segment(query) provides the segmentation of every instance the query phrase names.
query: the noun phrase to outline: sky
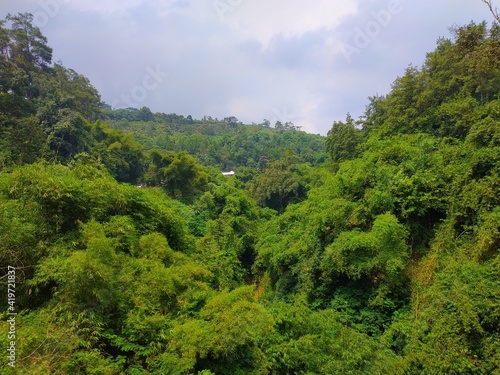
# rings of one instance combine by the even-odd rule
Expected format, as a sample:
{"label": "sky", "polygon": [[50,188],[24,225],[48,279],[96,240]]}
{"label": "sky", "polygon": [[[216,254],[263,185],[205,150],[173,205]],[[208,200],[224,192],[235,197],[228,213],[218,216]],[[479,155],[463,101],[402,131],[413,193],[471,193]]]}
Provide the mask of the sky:
{"label": "sky", "polygon": [[148,106],[153,112],[174,113],[199,119],[208,116],[219,119],[234,116],[244,123],[291,122],[310,133],[326,134],[334,121],[343,121],[349,112],[355,119],[362,115],[371,96],[388,94],[392,84],[410,65],[420,67],[424,63],[426,54],[434,50],[438,39],[452,37],[448,28],[486,20],[489,24],[493,19],[482,0],[115,0],[0,0],[0,16],[2,20],[8,13],[29,12],[53,49],[53,60],[87,77],[99,92],[103,101],[115,108]]}

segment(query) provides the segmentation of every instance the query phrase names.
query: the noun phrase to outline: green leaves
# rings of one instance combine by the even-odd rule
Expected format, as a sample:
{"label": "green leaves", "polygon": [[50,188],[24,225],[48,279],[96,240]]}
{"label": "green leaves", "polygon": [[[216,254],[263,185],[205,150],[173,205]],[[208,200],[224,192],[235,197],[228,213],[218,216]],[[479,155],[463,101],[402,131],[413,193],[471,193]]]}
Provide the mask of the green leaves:
{"label": "green leaves", "polygon": [[172,249],[168,245],[166,238],[158,233],[151,233],[141,237],[137,251],[132,250],[132,254],[137,257],[160,261],[161,262],[168,266],[172,264],[174,256]]}
{"label": "green leaves", "polygon": [[354,121],[348,113],[345,123],[341,122],[335,122],[329,131],[325,143],[327,151],[332,161],[335,163],[355,158],[357,155],[357,146],[362,142],[362,134],[360,130],[355,127]]}
{"label": "green leaves", "polygon": [[159,149],[178,153],[184,151],[196,156],[197,160],[203,165],[216,167],[219,172],[233,170],[237,171],[237,178],[241,177],[242,168],[249,168],[254,171],[265,169],[267,162],[278,160],[289,150],[298,155],[300,163],[319,164],[327,158],[324,149],[324,137],[290,129],[281,131],[261,125],[244,125],[240,123],[232,124],[228,121],[213,119],[206,117],[200,120],[194,120],[189,116],[185,117],[181,115],[158,113],[154,114],[152,119],[147,116],[147,122],[139,117],[141,110],[130,109],[113,110],[110,115],[113,127],[128,132],[133,132],[137,140],[148,149]]}
{"label": "green leaves", "polygon": [[200,310],[199,319],[188,321],[174,328],[172,340],[169,346],[169,351],[178,355],[181,363],[189,363],[192,367],[197,362],[204,363],[218,374],[241,374],[244,370],[252,372],[263,368],[260,361],[254,362],[259,356],[260,347],[272,329],[273,321],[262,305],[258,304],[253,296],[254,292],[253,287],[242,287],[230,292],[223,292],[208,300],[204,308]]}
{"label": "green leaves", "polygon": [[[454,40],[440,40],[422,68],[409,67],[386,97],[373,97],[363,119],[334,123],[325,143],[332,162],[314,165],[325,160],[322,137],[307,135],[288,123],[274,130],[258,125],[245,126],[232,117],[221,121],[153,113],[147,108],[109,111],[113,126],[134,132],[147,151],[134,138],[97,119],[104,115],[99,96],[86,78],[57,64],[50,67],[51,50],[26,13],[0,21],[0,167],[0,263],[17,268],[18,371],[29,374],[228,374],[498,374],[500,308],[499,304],[500,186],[499,27],[473,24],[455,29]],[[4,313],[0,322],[0,349],[7,351],[10,326]],[[241,165],[233,177],[221,176],[221,168],[229,170]],[[48,164],[37,160],[51,160],[66,164]]]}
{"label": "green leaves", "polygon": [[193,201],[196,194],[206,189],[206,187],[209,177],[207,173],[202,170],[201,166],[197,164],[195,159],[191,156],[184,152],[177,153],[168,165],[158,170],[160,179],[164,180],[166,191],[173,197],[179,199],[183,199],[188,202]]}
{"label": "green leaves", "polygon": [[423,132],[441,137],[465,138],[476,121],[482,120],[476,110],[479,105],[483,105],[496,100],[500,82],[500,63],[498,35],[498,25],[494,25],[488,30],[485,22],[478,24],[471,23],[467,25],[454,28],[454,40],[440,39],[436,50],[428,54],[425,64],[421,70],[411,66],[403,76],[397,79],[390,94],[378,103],[378,110],[370,113],[367,119],[369,124],[375,119],[380,134],[391,135],[406,133]]}
{"label": "green leaves", "polygon": [[326,262],[333,273],[342,273],[357,280],[362,276],[370,278],[379,278],[389,283],[399,281],[400,276],[405,269],[409,258],[409,251],[405,240],[406,234],[404,228],[392,214],[388,213],[376,218],[370,232],[362,232],[358,230],[347,232],[342,232],[325,251]]}
{"label": "green leaves", "polygon": [[3,91],[7,93],[10,89],[14,95],[22,97],[33,98],[37,96],[37,89],[34,83],[33,76],[38,72],[46,70],[51,63],[52,57],[52,50],[47,44],[47,39],[41,32],[39,28],[33,25],[33,15],[28,13],[20,13],[16,15],[7,14],[6,20],[10,25],[10,29],[5,32],[2,27],[2,42],[3,46],[1,55],[6,73],[6,78],[3,83]]}
{"label": "green leaves", "polygon": [[261,218],[262,212],[244,190],[236,189],[237,181],[224,183],[220,186],[213,186],[212,192],[207,192],[201,197],[200,202],[205,209],[210,220],[207,220],[205,234],[197,243],[198,252],[196,257],[215,274],[215,285],[222,290],[235,288],[242,285],[246,281],[251,280],[252,274],[252,267],[255,255],[254,247],[256,239],[257,226]]}
{"label": "green leaves", "polygon": [[309,168],[307,164],[298,165],[299,157],[288,150],[281,159],[268,164],[263,174],[259,175],[249,183],[249,191],[252,197],[263,207],[268,207],[282,213],[288,204],[294,203],[298,203],[306,197],[307,187],[306,175]]}
{"label": "green leaves", "polygon": [[16,121],[9,127],[5,128],[2,132],[2,136],[0,139],[0,146],[2,150],[0,156],[1,163],[5,165],[20,165],[32,163],[38,160],[47,150],[46,143],[46,135],[35,117],[26,117]]}

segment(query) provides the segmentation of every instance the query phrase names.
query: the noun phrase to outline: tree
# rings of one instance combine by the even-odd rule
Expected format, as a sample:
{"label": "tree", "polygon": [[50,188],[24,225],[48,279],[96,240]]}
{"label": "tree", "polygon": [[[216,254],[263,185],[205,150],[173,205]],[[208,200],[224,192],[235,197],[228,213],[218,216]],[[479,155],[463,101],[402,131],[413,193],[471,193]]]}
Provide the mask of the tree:
{"label": "tree", "polygon": [[307,184],[305,178],[306,172],[309,166],[306,164],[299,164],[299,157],[289,150],[278,160],[273,162],[267,163],[265,169],[261,175],[256,177],[249,183],[248,188],[251,195],[257,202],[261,206],[271,208],[281,213],[291,203],[298,203],[306,197],[307,189]]}
{"label": "tree", "polygon": [[215,285],[221,289],[232,289],[243,284],[244,282],[252,279],[252,266],[254,262],[255,252],[254,247],[256,240],[256,230],[261,217],[261,213],[254,200],[249,197],[246,191],[242,190],[237,180],[233,179],[217,186],[212,185],[210,191],[205,193],[199,200],[199,204],[207,213],[206,233],[198,242],[199,259],[213,272],[216,277]]}
{"label": "tree", "polygon": [[[156,167],[158,176],[164,183],[164,187],[168,194],[175,198],[182,199],[189,202],[195,199],[196,195],[200,193],[205,189],[209,179],[209,175],[203,170],[193,157],[184,152],[173,155],[171,159],[169,157],[166,166],[161,164]],[[163,161],[167,160],[164,157]]]}
{"label": "tree", "polygon": [[234,116],[228,116],[230,117],[225,117],[223,120],[223,122],[228,123],[231,127],[235,127],[238,124],[239,120]]}
{"label": "tree", "polygon": [[480,0],[487,5],[489,9],[496,21],[500,23],[500,15],[496,7],[493,6],[492,1],[493,0]]}
{"label": "tree", "polygon": [[52,59],[52,50],[47,44],[47,39],[41,32],[39,28],[33,25],[33,15],[29,13],[21,13],[17,15],[8,14],[6,20],[11,23],[11,28],[9,31],[9,42],[6,49],[3,49],[2,53],[6,58],[9,64],[11,80],[9,86],[15,95],[24,96],[29,98],[33,98],[37,95],[37,91],[34,85],[34,76],[37,72],[44,71],[50,66]]}
{"label": "tree", "polygon": [[[27,72],[10,60],[10,47],[17,45],[4,23],[0,22],[0,279],[5,287],[15,268],[16,302],[0,297],[0,351],[8,354],[13,331],[6,308],[16,307],[16,368],[1,367],[2,374],[196,374],[200,375],[285,374],[425,374],[499,374],[500,354],[500,119],[500,25],[472,24],[452,28],[452,39],[440,39],[421,68],[409,67],[385,97],[372,97],[363,118],[335,123],[325,142],[333,162],[325,163],[324,138],[300,132],[292,123],[281,124],[281,130],[208,118],[198,120],[174,114],[151,113],[147,108],[110,111],[112,122],[89,120],[101,116],[98,94],[86,78],[57,64],[52,67],[30,62],[33,86],[12,85],[29,81]],[[222,176],[221,168],[236,166],[236,177]],[[19,47],[18,62],[27,56]],[[20,39],[25,31],[16,20]]]}
{"label": "tree", "polygon": [[154,115],[148,107],[141,107],[136,113],[135,111],[135,115],[138,121],[142,121],[144,122],[151,121],[154,119]]}
{"label": "tree", "polygon": [[57,119],[58,114],[61,110],[68,109],[78,113],[88,121],[92,122],[100,118],[102,105],[99,94],[86,77],[77,73],[73,69],[68,69],[59,64],[55,64],[46,74],[38,75],[35,78],[36,83],[39,90],[39,96],[36,101],[38,106],[38,115],[42,120],[43,124],[47,127],[53,126]]}
{"label": "tree", "polygon": [[47,38],[41,32],[39,28],[33,25],[33,15],[29,13],[21,13],[17,15],[8,14],[6,20],[11,22],[11,43],[9,54],[9,58],[13,61],[23,62],[41,68],[46,68],[51,64],[52,56],[52,49],[47,44]]}
{"label": "tree", "polygon": [[[257,302],[254,296],[253,286],[245,286],[229,292],[222,292],[208,300],[206,304],[201,310],[198,318],[189,320],[176,326],[173,330],[171,342],[168,347],[168,352],[175,357],[170,359],[171,366],[185,364],[185,368],[179,368],[177,373],[185,373],[194,368],[209,369],[218,374],[227,375],[249,373],[263,373],[265,369],[261,348],[265,345],[267,337],[271,334],[273,327],[273,320],[262,305]],[[173,361],[176,356],[177,360]]]}
{"label": "tree", "polygon": [[15,121],[12,125],[4,129],[0,140],[0,144],[2,151],[0,154],[0,164],[10,164],[21,165],[35,162],[37,159],[42,158],[47,150],[46,141],[47,136],[36,117],[33,116],[29,117],[25,117]]}
{"label": "tree", "polygon": [[407,235],[405,229],[393,214],[387,213],[376,217],[370,232],[362,232],[358,230],[342,232],[326,250],[326,259],[330,261],[328,267],[335,272],[342,272],[353,278],[367,277],[371,279],[375,277],[381,282],[385,282],[393,287],[402,281],[403,273],[406,269],[409,258],[409,249],[405,242]]}
{"label": "tree", "polygon": [[67,160],[79,153],[90,151],[93,146],[94,140],[92,139],[91,128],[90,124],[82,118],[82,116],[77,112],[69,110],[58,111],[57,121],[49,131],[48,141],[47,141],[50,148],[61,161]]}
{"label": "tree", "polygon": [[355,127],[354,121],[350,115],[348,114],[345,122],[335,122],[329,131],[325,142],[327,151],[333,162],[337,163],[346,160],[356,157],[357,153],[357,149],[356,149],[362,138],[361,131]]}
{"label": "tree", "polygon": [[93,144],[90,154],[101,162],[118,181],[125,182],[135,183],[141,180],[146,167],[145,162],[146,157],[143,152],[143,147],[137,142],[131,134],[127,134],[115,129],[111,129],[108,123],[99,120],[91,125],[91,133]]}
{"label": "tree", "polygon": [[3,93],[7,93],[11,86],[10,82],[11,78],[9,73],[10,65],[8,52],[9,50],[9,45],[10,41],[9,30],[5,28],[6,20],[2,20],[0,23],[0,91]]}

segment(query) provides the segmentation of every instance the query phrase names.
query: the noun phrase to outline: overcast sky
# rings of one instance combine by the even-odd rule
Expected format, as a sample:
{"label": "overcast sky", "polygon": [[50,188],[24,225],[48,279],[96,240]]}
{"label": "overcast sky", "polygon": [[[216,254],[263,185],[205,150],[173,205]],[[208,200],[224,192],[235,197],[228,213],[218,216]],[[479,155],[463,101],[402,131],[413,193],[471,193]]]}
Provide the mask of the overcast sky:
{"label": "overcast sky", "polygon": [[392,83],[409,65],[422,66],[426,53],[434,50],[438,37],[450,37],[449,26],[492,20],[487,7],[479,0],[171,0],[0,0],[0,15],[4,18],[7,13],[30,12],[54,51],[53,60],[88,77],[101,94],[102,100],[116,108],[148,106],[154,112],[176,113],[200,119],[205,115],[220,118],[235,116],[244,123],[271,121],[290,121],[311,133],[326,134],[333,122],[343,120],[348,111],[355,119],[362,114],[370,96],[388,93]]}

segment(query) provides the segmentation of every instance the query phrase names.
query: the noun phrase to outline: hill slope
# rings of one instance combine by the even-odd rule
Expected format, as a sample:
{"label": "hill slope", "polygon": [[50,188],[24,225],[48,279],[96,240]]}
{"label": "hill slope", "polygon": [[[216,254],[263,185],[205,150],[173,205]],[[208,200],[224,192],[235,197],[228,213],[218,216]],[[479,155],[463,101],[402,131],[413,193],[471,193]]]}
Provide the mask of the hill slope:
{"label": "hill slope", "polygon": [[[363,119],[334,123],[324,143],[330,160],[323,162],[321,139],[298,131],[289,124],[277,129],[243,125],[235,121],[194,120],[175,115],[153,114],[146,109],[109,111],[86,78],[51,61],[51,50],[28,14],[8,17],[0,26],[0,161],[0,260],[2,286],[8,296],[0,300],[0,350],[7,353],[0,374],[247,374],[500,374],[500,97],[500,27],[472,24],[457,28],[451,40],[440,40],[422,68],[409,68],[386,97],[372,97]],[[239,168],[235,176],[222,176],[220,168]],[[144,181],[149,188],[137,188],[136,181]]]}

